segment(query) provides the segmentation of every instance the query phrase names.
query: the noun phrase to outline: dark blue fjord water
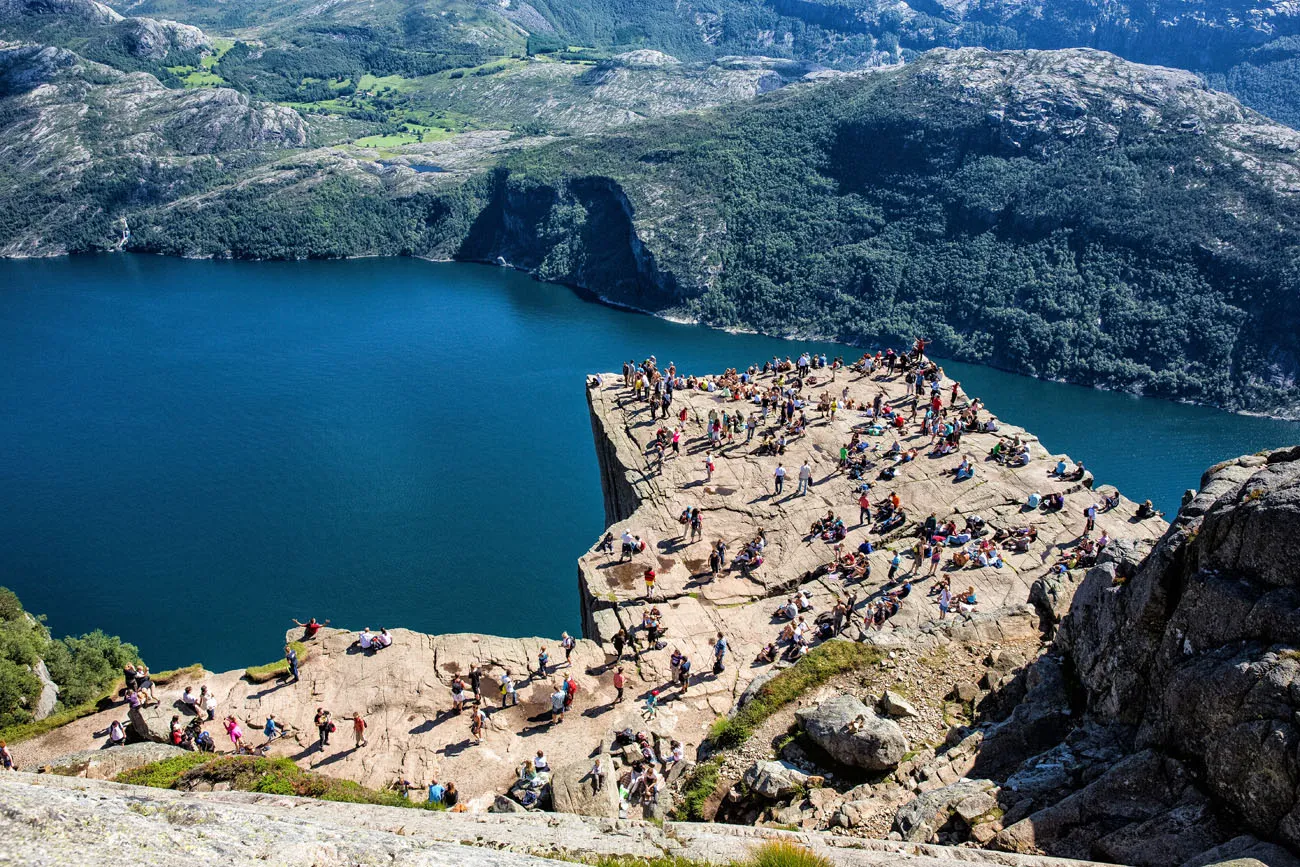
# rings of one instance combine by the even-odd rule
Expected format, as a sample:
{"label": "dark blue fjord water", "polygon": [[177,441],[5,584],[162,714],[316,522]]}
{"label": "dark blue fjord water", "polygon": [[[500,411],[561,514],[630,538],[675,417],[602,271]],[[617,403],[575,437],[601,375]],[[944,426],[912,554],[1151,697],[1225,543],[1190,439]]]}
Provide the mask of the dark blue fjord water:
{"label": "dark blue fjord water", "polygon": [[[786,341],[678,325],[585,302],[570,292],[503,269],[402,259],[284,263],[211,262],[113,255],[0,264],[0,578],[60,635],[102,628],[137,643],[155,669],[201,661],[217,670],[275,659],[290,617],[330,617],[339,625],[554,635],[579,628],[575,559],[603,530],[602,500],[583,388],[583,374],[651,354],[704,373],[794,352]],[[958,363],[945,367],[1000,415],[1038,433],[1050,449],[1067,451],[1136,500],[1149,497],[1169,511],[1209,464],[1240,453],[1300,441],[1300,425],[1043,382]]]}

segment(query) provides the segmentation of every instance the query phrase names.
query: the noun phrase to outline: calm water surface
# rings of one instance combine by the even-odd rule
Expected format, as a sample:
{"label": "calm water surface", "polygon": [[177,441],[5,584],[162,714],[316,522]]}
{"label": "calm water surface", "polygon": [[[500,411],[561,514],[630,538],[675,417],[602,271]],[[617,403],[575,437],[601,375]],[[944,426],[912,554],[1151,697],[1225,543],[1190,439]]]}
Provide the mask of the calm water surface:
{"label": "calm water surface", "polygon": [[[568,290],[488,267],[394,259],[337,262],[241,263],[118,256],[0,263],[0,577],[60,635],[102,628],[137,643],[155,669],[196,662],[220,669],[275,659],[290,617],[327,616],[339,625],[551,635],[579,629],[575,559],[603,531],[603,509],[582,375],[652,353],[690,371],[711,372],[794,352],[790,342],[677,325],[584,302]],[[1300,441],[1300,425],[1065,386],[950,362],[945,368],[1003,418],[1034,430],[1050,449],[1069,452],[1134,499],[1150,498],[1169,511],[1209,464],[1244,452]]]}

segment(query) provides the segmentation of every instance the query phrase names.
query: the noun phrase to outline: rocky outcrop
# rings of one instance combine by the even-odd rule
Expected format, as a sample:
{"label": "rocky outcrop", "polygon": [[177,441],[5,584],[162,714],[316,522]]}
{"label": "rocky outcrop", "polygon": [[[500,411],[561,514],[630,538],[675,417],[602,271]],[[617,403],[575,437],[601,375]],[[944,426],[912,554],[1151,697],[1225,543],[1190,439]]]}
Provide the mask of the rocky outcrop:
{"label": "rocky outcrop", "polygon": [[598,789],[590,772],[595,759],[583,759],[556,767],[551,776],[551,787],[553,806],[556,811],[585,816],[616,818],[619,814],[620,799],[617,785],[608,769],[615,767],[606,753],[601,757],[607,775],[604,783]]}
{"label": "rocky outcrop", "polygon": [[143,742],[115,747],[81,751],[58,757],[41,765],[40,772],[64,776],[84,777],[89,779],[112,780],[123,772],[185,754],[186,750],[170,744]]}
{"label": "rocky outcrop", "polygon": [[1129,544],[1114,544],[1080,583],[1049,652],[1027,671],[1024,696],[1009,719],[988,732],[974,770],[1004,781],[997,800],[1005,813],[993,845],[1014,852],[1036,851],[1144,865],[1212,863],[1206,853],[1261,852],[1269,863],[1295,863],[1278,845],[1300,852],[1300,771],[1294,746],[1300,739],[1300,573],[1290,567],[1295,527],[1300,527],[1300,447],[1232,459],[1209,470],[1163,538],[1149,553]]}
{"label": "rocky outcrop", "polygon": [[889,770],[897,766],[909,747],[901,729],[891,720],[882,718],[855,697],[848,695],[840,695],[823,702],[815,708],[800,709],[796,714],[798,721],[810,738],[837,761],[852,767],[875,771]]}
{"label": "rocky outcrop", "polygon": [[136,736],[146,741],[163,744],[171,744],[170,724],[172,717],[180,714],[178,710],[159,704],[150,704],[130,709],[129,718],[131,728]]}
{"label": "rocky outcrop", "polygon": [[916,842],[929,842],[935,839],[940,829],[955,818],[969,826],[975,826],[1001,813],[996,796],[998,789],[991,781],[964,779],[950,785],[922,794],[897,811],[894,821],[894,830],[905,840]]}

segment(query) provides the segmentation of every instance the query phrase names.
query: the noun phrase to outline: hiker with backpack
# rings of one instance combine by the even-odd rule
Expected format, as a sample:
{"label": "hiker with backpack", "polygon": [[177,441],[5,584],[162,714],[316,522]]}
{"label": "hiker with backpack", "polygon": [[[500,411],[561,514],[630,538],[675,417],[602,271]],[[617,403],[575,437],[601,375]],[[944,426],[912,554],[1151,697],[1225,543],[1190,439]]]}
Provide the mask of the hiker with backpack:
{"label": "hiker with backpack", "polygon": [[325,747],[329,745],[329,736],[336,730],[336,726],[332,719],[330,711],[318,706],[313,720],[319,735],[319,747],[322,752]]}

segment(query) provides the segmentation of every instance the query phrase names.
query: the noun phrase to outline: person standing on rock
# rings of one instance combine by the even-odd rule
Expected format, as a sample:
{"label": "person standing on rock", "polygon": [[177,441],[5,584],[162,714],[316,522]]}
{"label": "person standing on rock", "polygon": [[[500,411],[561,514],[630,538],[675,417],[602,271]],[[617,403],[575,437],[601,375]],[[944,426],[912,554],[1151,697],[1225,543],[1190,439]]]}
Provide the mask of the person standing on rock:
{"label": "person standing on rock", "polygon": [[806,459],[801,466],[799,472],[799,483],[797,493],[802,496],[807,494],[812,482],[812,470]]}
{"label": "person standing on rock", "polygon": [[859,524],[864,525],[871,522],[871,506],[869,496],[864,492],[860,495],[858,503],[860,508],[860,517]]}
{"label": "person standing on rock", "polygon": [[718,632],[716,641],[713,647],[714,655],[715,659],[713,669],[713,674],[717,675],[723,672],[725,668],[724,662],[725,656],[730,648],[727,640],[722,632]]}
{"label": "person standing on rock", "polygon": [[621,661],[627,641],[627,633],[625,629],[621,627],[613,637],[612,641],[616,654],[616,662]]}
{"label": "person standing on rock", "polygon": [[706,471],[706,481],[711,482],[715,468],[714,460],[711,454],[706,456],[704,463]]}
{"label": "person standing on rock", "polygon": [[1088,506],[1084,511],[1084,516],[1086,521],[1083,536],[1086,537],[1090,536],[1095,527],[1097,511],[1097,505],[1094,503]]}
{"label": "person standing on rock", "polygon": [[693,507],[691,513],[689,521],[690,527],[690,536],[692,541],[702,537],[702,510],[697,507]]}
{"label": "person standing on rock", "polygon": [[778,495],[782,494],[786,471],[779,462],[774,472],[774,495]]}
{"label": "person standing on rock", "polygon": [[558,688],[550,695],[551,711],[551,725],[562,723],[564,718],[565,702],[568,693],[562,688]]}
{"label": "person standing on rock", "polygon": [[4,740],[0,740],[0,766],[5,770],[14,771],[18,770],[16,763],[10,750]]}
{"label": "person standing on rock", "polygon": [[644,571],[643,576],[646,586],[646,595],[647,599],[652,598],[655,589],[655,585],[657,576],[653,566],[648,566]]}
{"label": "person standing on rock", "polygon": [[548,673],[547,668],[549,657],[546,647],[541,647],[537,656],[538,667],[537,670],[537,676],[542,678],[546,677]]}
{"label": "person standing on rock", "polygon": [[619,666],[614,674],[613,683],[616,690],[616,697],[613,704],[621,703],[624,699],[624,691],[626,683],[624,668]]}
{"label": "person standing on rock", "polygon": [[367,745],[365,734],[368,724],[361,712],[357,711],[351,718],[353,725],[355,744],[354,749],[361,748]]}
{"label": "person standing on rock", "polygon": [[472,743],[481,745],[483,732],[487,719],[486,715],[481,706],[476,706],[472,714],[470,724],[470,730]]}
{"label": "person standing on rock", "polygon": [[566,632],[562,632],[561,646],[565,654],[565,662],[567,667],[572,667],[571,655],[576,646],[576,640]]}
{"label": "person standing on rock", "polygon": [[335,727],[332,721],[330,711],[318,706],[313,721],[318,731],[319,739],[318,747],[322,752],[329,744],[329,736]]}
{"label": "person standing on rock", "polygon": [[502,708],[506,707],[508,703],[516,706],[518,702],[515,684],[512,677],[507,670],[500,675],[501,695],[501,704]]}
{"label": "person standing on rock", "polygon": [[289,668],[289,672],[292,679],[291,682],[295,683],[299,681],[299,662],[297,654],[291,645],[285,644],[285,658]]}
{"label": "person standing on rock", "polygon": [[691,662],[689,656],[682,654],[678,667],[678,675],[677,677],[682,696],[686,695],[689,689],[691,668]]}
{"label": "person standing on rock", "polygon": [[234,748],[234,752],[238,754],[242,745],[243,730],[238,721],[233,715],[225,717],[223,725],[231,741]]}

